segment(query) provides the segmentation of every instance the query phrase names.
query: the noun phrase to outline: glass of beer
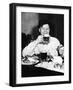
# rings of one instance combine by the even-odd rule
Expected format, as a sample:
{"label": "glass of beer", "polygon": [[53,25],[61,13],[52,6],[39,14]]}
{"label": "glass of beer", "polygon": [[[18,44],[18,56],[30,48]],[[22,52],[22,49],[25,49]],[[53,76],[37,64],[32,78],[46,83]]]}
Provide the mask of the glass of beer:
{"label": "glass of beer", "polygon": [[47,55],[47,53],[40,53],[40,60],[41,62],[46,61]]}
{"label": "glass of beer", "polygon": [[47,34],[46,33],[43,37],[43,39],[45,42],[49,42],[49,35]]}

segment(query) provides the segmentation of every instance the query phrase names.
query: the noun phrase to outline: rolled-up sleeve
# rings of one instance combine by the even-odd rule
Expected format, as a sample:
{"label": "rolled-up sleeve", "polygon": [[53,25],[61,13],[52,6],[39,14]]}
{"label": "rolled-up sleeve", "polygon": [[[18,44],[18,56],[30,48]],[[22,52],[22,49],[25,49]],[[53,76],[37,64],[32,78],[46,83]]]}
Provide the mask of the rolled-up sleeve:
{"label": "rolled-up sleeve", "polygon": [[34,49],[36,46],[36,41],[31,42],[28,46],[27,46],[23,49],[22,54],[23,58],[24,57],[27,55],[28,55],[32,56],[34,53]]}

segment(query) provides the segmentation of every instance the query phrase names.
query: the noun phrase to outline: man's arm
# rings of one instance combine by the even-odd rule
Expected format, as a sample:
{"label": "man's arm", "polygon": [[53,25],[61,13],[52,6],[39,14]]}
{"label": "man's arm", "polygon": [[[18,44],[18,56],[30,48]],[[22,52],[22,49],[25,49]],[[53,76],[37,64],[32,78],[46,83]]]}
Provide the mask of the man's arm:
{"label": "man's arm", "polygon": [[38,36],[38,38],[34,41],[29,44],[29,45],[24,48],[22,53],[23,57],[28,56],[26,55],[32,56],[34,54],[34,50],[35,48],[39,43],[40,42],[42,41],[42,36],[40,36],[42,35]]}
{"label": "man's arm", "polygon": [[32,56],[34,53],[34,48],[36,47],[37,43],[37,41],[34,41],[32,42],[27,46],[24,48],[22,54],[24,58],[26,55],[28,55]]}
{"label": "man's arm", "polygon": [[64,57],[64,47],[59,41],[58,39],[57,42],[57,46],[58,44],[57,49],[58,50],[60,55],[63,57]]}

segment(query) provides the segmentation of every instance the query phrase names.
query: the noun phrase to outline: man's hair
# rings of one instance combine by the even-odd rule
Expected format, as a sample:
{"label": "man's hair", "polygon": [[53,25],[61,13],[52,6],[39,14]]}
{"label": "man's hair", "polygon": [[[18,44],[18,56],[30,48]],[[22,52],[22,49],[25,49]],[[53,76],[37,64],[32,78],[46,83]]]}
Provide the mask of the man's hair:
{"label": "man's hair", "polygon": [[48,24],[50,28],[50,22],[47,20],[43,20],[39,22],[38,28],[42,27],[44,24]]}

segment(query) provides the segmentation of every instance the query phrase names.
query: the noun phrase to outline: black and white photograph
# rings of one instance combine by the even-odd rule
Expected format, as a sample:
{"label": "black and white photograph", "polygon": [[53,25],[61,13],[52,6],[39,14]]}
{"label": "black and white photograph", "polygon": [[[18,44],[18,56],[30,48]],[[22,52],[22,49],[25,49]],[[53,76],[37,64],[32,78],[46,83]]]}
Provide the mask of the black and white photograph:
{"label": "black and white photograph", "polygon": [[[11,4],[10,9],[10,16],[11,14],[10,22],[10,26],[11,34],[10,32],[11,39],[10,46],[12,47],[10,57],[10,67],[12,71],[10,71],[10,85],[13,86],[19,86],[34,85],[38,85],[53,84],[70,83],[71,81],[71,57],[71,47],[70,49],[71,41],[71,15],[71,7],[63,6],[55,6],[43,5],[19,4]],[[13,79],[13,80],[11,79],[12,77]],[[13,75],[12,73],[13,71]]]}
{"label": "black and white photograph", "polygon": [[64,15],[48,14],[31,13],[27,12],[29,13],[22,12],[21,14],[22,18],[21,25],[22,25],[21,27],[22,33],[21,31],[22,37],[22,52],[21,50],[22,54],[22,77],[27,76],[25,77],[29,76],[27,77],[34,76],[44,76],[48,75],[46,76],[64,75]]}

